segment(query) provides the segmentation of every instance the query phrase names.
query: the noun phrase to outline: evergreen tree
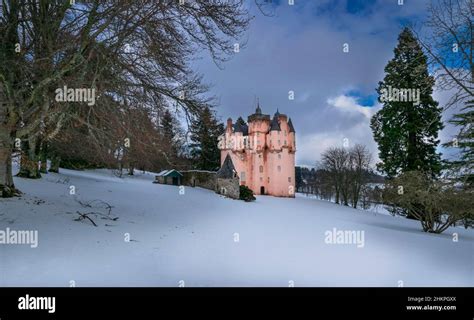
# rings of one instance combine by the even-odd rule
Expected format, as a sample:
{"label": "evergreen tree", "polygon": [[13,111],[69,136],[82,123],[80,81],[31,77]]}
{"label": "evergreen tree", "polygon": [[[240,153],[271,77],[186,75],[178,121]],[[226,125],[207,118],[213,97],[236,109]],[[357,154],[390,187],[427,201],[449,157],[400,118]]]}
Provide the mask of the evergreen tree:
{"label": "evergreen tree", "polygon": [[459,177],[466,187],[473,188],[474,186],[474,100],[470,100],[466,102],[466,106],[462,108],[460,113],[454,115],[452,119],[449,122],[461,128],[459,133],[455,139],[446,145],[461,149],[460,150],[460,158],[457,160],[450,163],[453,169],[459,172]]}
{"label": "evergreen tree", "polygon": [[163,115],[161,120],[161,124],[163,135],[171,141],[172,141],[175,135],[174,123],[172,122],[174,121],[173,117],[167,108]]}
{"label": "evergreen tree", "polygon": [[224,125],[218,122],[209,107],[206,107],[191,124],[191,139],[192,143],[190,144],[191,154],[196,169],[205,170],[217,170],[220,166],[220,151],[218,147],[218,138],[224,131]]}
{"label": "evergreen tree", "polygon": [[178,151],[179,147],[176,138],[177,133],[178,130],[175,118],[172,115],[170,111],[167,108],[161,119],[161,129],[165,146],[168,151],[168,156],[171,160],[175,160],[178,155]]}
{"label": "evergreen tree", "polygon": [[382,162],[377,165],[378,169],[390,177],[394,177],[404,172],[416,170],[434,176],[438,175],[441,169],[441,155],[435,151],[439,142],[438,133],[443,127],[441,120],[441,109],[432,97],[433,87],[435,80],[428,72],[427,59],[419,44],[409,29],[405,28],[399,36],[397,46],[394,51],[394,57],[385,67],[385,79],[380,82],[377,91],[379,95],[379,101],[383,104],[383,108],[375,114],[371,121],[371,126],[374,136],[379,148],[379,156]]}
{"label": "evergreen tree", "polygon": [[236,122],[235,124],[237,125],[246,126],[247,124],[245,121],[242,117],[239,117]]}
{"label": "evergreen tree", "polygon": [[301,167],[297,166],[295,166],[295,184],[297,192],[301,192],[303,186],[302,169]]}

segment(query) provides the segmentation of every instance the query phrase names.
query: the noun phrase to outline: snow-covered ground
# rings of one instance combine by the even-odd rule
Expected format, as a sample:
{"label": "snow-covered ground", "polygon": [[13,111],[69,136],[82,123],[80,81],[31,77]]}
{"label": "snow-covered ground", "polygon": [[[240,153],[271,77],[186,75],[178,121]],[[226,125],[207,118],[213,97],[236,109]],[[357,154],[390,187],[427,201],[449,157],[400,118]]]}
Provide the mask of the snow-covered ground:
{"label": "snow-covered ground", "polygon": [[[21,198],[0,199],[0,230],[37,230],[39,239],[37,249],[27,245],[0,244],[0,286],[143,286],[400,286],[474,286],[474,231],[461,228],[451,228],[441,235],[423,233],[416,221],[348,208],[303,196],[291,199],[260,196],[252,203],[226,199],[208,190],[186,187],[183,194],[178,187],[152,184],[153,174],[139,174],[134,177],[116,178],[107,169],[81,172],[61,169],[61,174],[47,174],[40,180],[15,179],[15,183],[24,193]],[[97,199],[104,201],[113,206],[110,217],[118,217],[117,221],[91,216],[99,227],[95,227],[88,221],[74,221],[78,216],[77,211],[84,213],[93,211],[107,213],[103,205],[95,201],[90,208],[80,205]],[[364,238],[362,243],[327,244],[327,231],[353,231]],[[75,195],[70,195],[71,186],[75,186]],[[458,233],[458,241],[453,241],[453,233]]]}

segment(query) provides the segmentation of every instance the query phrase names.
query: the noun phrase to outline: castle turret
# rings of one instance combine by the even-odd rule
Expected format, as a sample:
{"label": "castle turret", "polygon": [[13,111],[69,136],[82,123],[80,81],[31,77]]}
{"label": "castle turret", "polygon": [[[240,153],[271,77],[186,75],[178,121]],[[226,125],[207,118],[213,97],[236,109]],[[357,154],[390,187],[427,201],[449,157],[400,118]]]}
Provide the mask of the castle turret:
{"label": "castle turret", "polygon": [[250,141],[250,145],[251,149],[256,150],[254,151],[263,150],[266,146],[266,141],[265,137],[269,129],[270,123],[270,116],[263,114],[259,105],[258,104],[255,113],[248,117],[248,133]]}
{"label": "castle turret", "polygon": [[270,128],[270,131],[281,131],[280,124],[279,126],[279,121],[276,115],[275,115],[273,119],[272,120]]}
{"label": "castle turret", "polygon": [[296,147],[295,134],[295,130],[291,120],[291,118],[290,117],[288,121],[289,133],[289,140],[290,152],[296,152]]}
{"label": "castle turret", "polygon": [[219,138],[219,140],[218,145],[221,151],[221,166],[223,163],[225,158],[229,151],[233,149],[233,147],[232,143],[234,139],[233,132],[232,118],[228,118],[226,128],[224,134],[222,134]]}
{"label": "castle turret", "polygon": [[275,113],[270,125],[270,128],[268,136],[268,143],[270,150],[276,150],[281,148],[281,141],[280,137],[281,133],[280,119],[280,114],[277,109],[277,112]]}

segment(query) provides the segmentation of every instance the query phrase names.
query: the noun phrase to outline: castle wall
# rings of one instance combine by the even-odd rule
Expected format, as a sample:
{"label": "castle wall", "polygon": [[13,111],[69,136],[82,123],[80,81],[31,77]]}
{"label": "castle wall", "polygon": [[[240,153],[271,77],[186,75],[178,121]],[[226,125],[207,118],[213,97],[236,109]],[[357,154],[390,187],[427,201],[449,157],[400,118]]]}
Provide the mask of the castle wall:
{"label": "castle wall", "polygon": [[282,151],[276,152],[272,152],[268,155],[271,160],[269,162],[269,168],[271,168],[270,181],[270,190],[271,194],[276,196],[283,197],[294,197],[294,181],[295,177],[294,166],[294,155],[289,153],[287,148],[283,148]]}

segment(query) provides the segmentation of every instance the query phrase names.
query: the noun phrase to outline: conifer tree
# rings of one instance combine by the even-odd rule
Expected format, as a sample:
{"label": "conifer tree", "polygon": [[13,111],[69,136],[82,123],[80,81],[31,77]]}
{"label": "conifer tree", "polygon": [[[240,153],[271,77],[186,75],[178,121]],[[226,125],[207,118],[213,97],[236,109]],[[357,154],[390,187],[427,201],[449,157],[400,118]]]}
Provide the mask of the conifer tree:
{"label": "conifer tree", "polygon": [[179,147],[176,135],[178,134],[178,130],[176,120],[168,109],[166,109],[161,120],[161,128],[164,141],[164,144],[166,144],[168,152],[168,157],[173,160],[177,159]]}
{"label": "conifer tree", "polygon": [[474,187],[474,100],[468,100],[460,113],[455,114],[449,122],[461,128],[460,129],[459,134],[449,143],[446,145],[457,148],[461,151],[458,159],[450,163],[452,168],[459,172],[459,178],[465,187],[472,188]]}
{"label": "conifer tree", "polygon": [[435,151],[439,143],[438,133],[443,127],[441,120],[441,109],[432,97],[433,87],[435,80],[428,72],[427,59],[416,39],[409,29],[405,28],[399,36],[398,44],[394,51],[394,57],[385,67],[385,77],[379,84],[377,91],[379,95],[379,101],[383,104],[383,108],[376,113],[371,121],[371,126],[374,136],[379,148],[379,156],[382,162],[377,165],[378,169],[389,177],[394,177],[404,172],[413,171],[421,171],[434,177],[438,175],[441,169],[441,155]]}
{"label": "conifer tree", "polygon": [[236,122],[236,125],[246,126],[247,124],[243,118],[241,117],[239,117]]}
{"label": "conifer tree", "polygon": [[195,169],[216,171],[220,166],[220,151],[218,147],[218,137],[224,132],[224,128],[223,124],[218,122],[214,115],[209,107],[205,107],[196,119],[191,123],[191,139],[192,143],[190,145],[191,153]]}

